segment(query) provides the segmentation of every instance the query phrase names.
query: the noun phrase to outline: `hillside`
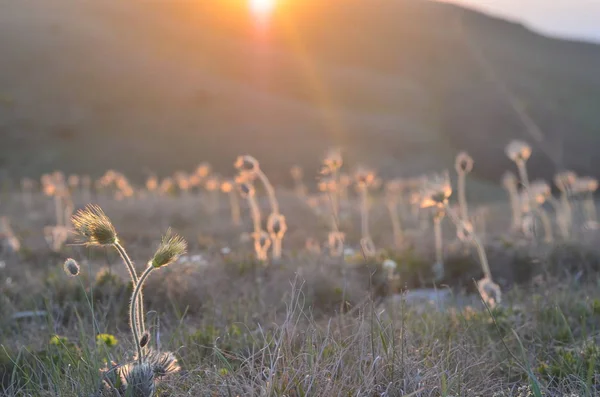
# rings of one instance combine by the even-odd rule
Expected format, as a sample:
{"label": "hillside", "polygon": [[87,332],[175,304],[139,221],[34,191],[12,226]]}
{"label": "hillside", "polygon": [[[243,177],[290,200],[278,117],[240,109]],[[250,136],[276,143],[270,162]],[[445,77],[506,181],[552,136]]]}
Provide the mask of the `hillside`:
{"label": "hillside", "polygon": [[234,156],[246,152],[254,154],[276,181],[286,181],[288,167],[297,162],[313,171],[325,148],[334,145],[343,147],[350,162],[360,161],[375,166],[388,175],[412,174],[450,165],[455,152],[465,148],[473,154],[480,178],[496,180],[508,164],[502,149],[512,137],[533,141],[497,84],[499,80],[542,129],[543,140],[531,161],[534,176],[548,176],[563,164],[580,172],[600,175],[600,157],[593,157],[600,147],[600,46],[545,38],[515,24],[450,5],[414,0],[329,0],[286,1],[268,34],[257,31],[241,6],[230,1],[143,1],[0,0],[0,168],[11,177],[32,176],[54,169],[98,175],[111,166],[139,179],[151,170],[166,175],[178,169],[193,169],[200,161],[209,160],[218,171],[229,174]]}

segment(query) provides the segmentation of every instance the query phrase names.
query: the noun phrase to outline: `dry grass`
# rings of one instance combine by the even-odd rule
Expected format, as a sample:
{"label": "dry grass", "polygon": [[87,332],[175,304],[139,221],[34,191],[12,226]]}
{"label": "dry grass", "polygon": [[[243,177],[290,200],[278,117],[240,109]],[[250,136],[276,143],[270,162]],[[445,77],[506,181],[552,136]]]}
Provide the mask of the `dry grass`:
{"label": "dry grass", "polygon": [[[359,255],[342,261],[310,254],[302,249],[303,237],[326,232],[328,224],[310,220],[305,209],[290,196],[281,193],[283,209],[298,230],[290,230],[283,263],[266,267],[254,260],[249,244],[231,244],[240,231],[217,220],[226,219],[227,208],[214,215],[203,214],[193,199],[173,198],[155,202],[117,203],[105,197],[98,197],[135,261],[150,257],[165,226],[172,224],[190,240],[190,256],[149,279],[145,292],[152,346],[175,352],[183,370],[160,384],[159,395],[236,396],[526,396],[539,390],[547,396],[596,395],[600,355],[596,345],[600,328],[600,296],[597,275],[600,259],[594,250],[583,245],[566,244],[534,248],[506,240],[488,243],[493,274],[506,291],[504,304],[489,312],[473,292],[481,271],[473,255],[458,246],[447,251],[447,281],[452,298],[443,302],[415,301],[406,287],[422,286],[433,258],[431,248],[417,247],[408,251],[388,251],[367,262]],[[4,258],[0,300],[1,325],[0,376],[4,393],[9,396],[91,396],[98,389],[99,370],[106,360],[131,361],[133,351],[128,331],[127,312],[131,286],[124,281],[125,272],[114,253],[103,249],[68,246],[58,253],[51,253],[39,239],[41,227],[52,222],[51,200],[36,197],[34,208],[25,218],[12,217],[14,230],[24,243],[20,256]],[[79,259],[83,271],[78,279],[66,277],[60,266],[67,255]],[[380,266],[385,256],[397,259],[399,280],[388,282]],[[99,323],[99,332],[115,335],[118,345],[97,344],[92,321]],[[3,202],[5,210],[24,214],[17,197]],[[359,219],[351,220],[350,239],[358,239]],[[12,317],[29,310],[44,310],[45,316]],[[375,217],[379,238],[391,227]],[[231,254],[219,251],[225,245],[233,247]],[[191,215],[203,221],[190,223]]]}

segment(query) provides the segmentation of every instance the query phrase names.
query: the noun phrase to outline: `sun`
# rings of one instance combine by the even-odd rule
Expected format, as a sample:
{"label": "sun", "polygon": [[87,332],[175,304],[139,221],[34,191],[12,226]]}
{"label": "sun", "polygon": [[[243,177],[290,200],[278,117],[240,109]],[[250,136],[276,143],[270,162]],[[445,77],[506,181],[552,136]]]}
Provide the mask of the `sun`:
{"label": "sun", "polygon": [[276,6],[277,0],[248,0],[249,4],[250,10],[254,16],[260,19],[264,19],[270,17],[274,10]]}

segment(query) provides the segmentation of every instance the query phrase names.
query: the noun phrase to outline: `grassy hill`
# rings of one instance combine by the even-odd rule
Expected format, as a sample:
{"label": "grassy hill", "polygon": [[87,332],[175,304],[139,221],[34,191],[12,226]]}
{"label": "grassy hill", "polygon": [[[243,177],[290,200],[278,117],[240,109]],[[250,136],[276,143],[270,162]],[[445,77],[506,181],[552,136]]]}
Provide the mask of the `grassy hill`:
{"label": "grassy hill", "polygon": [[[229,173],[236,154],[253,153],[276,181],[288,181],[288,167],[298,162],[313,171],[327,146],[342,146],[350,163],[359,162],[378,167],[385,175],[408,175],[451,165],[454,154],[465,148],[475,157],[478,177],[495,181],[509,164],[502,149],[512,137],[534,142],[533,175],[547,177],[563,165],[579,172],[600,175],[600,157],[594,155],[600,147],[600,46],[545,38],[519,25],[454,6],[417,0],[301,0],[288,0],[278,12],[268,33],[258,31],[238,0],[220,1],[107,1],[34,0],[22,1],[0,0],[0,168],[12,177],[33,176],[54,169],[98,175],[111,166],[139,179],[150,170],[165,175],[179,169],[190,169],[203,160],[211,161],[219,172]],[[508,91],[543,131],[543,140],[537,143],[526,130],[507,100]]]}

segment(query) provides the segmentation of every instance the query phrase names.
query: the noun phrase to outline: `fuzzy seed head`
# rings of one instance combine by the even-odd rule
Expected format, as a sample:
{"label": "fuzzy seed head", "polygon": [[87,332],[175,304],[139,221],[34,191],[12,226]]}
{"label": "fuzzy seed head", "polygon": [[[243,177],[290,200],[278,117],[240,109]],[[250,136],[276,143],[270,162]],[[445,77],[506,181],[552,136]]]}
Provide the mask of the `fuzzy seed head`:
{"label": "fuzzy seed head", "polygon": [[234,183],[235,182],[228,180],[226,180],[222,182],[220,188],[223,193],[229,193],[233,191]]}
{"label": "fuzzy seed head", "polygon": [[154,373],[152,367],[149,363],[146,362],[123,367],[123,373],[129,395],[133,397],[150,397],[154,395],[155,391]]}
{"label": "fuzzy seed head", "polygon": [[341,167],[343,163],[341,152],[339,149],[330,149],[327,153],[323,161],[323,166],[321,172],[324,175],[329,175],[334,173],[338,171]]}
{"label": "fuzzy seed head", "polygon": [[149,333],[146,330],[140,339],[139,345],[143,348],[144,347],[148,344],[150,337]]}
{"label": "fuzzy seed head", "polygon": [[436,174],[424,181],[421,193],[421,208],[426,208],[436,206],[441,206],[448,200],[452,193],[452,187],[450,183],[448,172],[441,174]]}
{"label": "fuzzy seed head", "polygon": [[173,233],[171,229],[169,229],[162,239],[161,243],[150,262],[153,267],[158,268],[169,265],[177,260],[181,255],[185,254],[187,247],[186,241],[180,236]]}
{"label": "fuzzy seed head", "polygon": [[573,192],[581,194],[586,193],[595,192],[598,188],[598,180],[594,178],[590,177],[580,177],[576,179],[576,180],[573,186]]}
{"label": "fuzzy seed head", "polygon": [[267,229],[272,239],[282,239],[284,235],[287,230],[287,226],[285,216],[277,213],[271,213],[268,218],[267,223]]}
{"label": "fuzzy seed head", "polygon": [[257,233],[252,233],[255,243],[255,249],[258,251],[267,251],[271,245],[271,240],[269,234],[264,231],[261,231]]}
{"label": "fuzzy seed head", "polygon": [[500,287],[489,278],[485,277],[477,282],[477,286],[480,294],[482,298],[490,307],[494,307],[501,302],[501,297],[502,295]]}
{"label": "fuzzy seed head", "polygon": [[75,277],[75,276],[79,275],[80,269],[79,265],[78,264],[74,259],[70,258],[68,258],[64,263],[63,267],[66,274],[71,277]]}
{"label": "fuzzy seed head", "polygon": [[259,162],[254,157],[247,155],[242,156],[238,156],[234,164],[234,166],[238,171],[243,172],[249,172],[251,173],[259,171]]}
{"label": "fuzzy seed head", "polygon": [[518,140],[513,140],[507,145],[505,149],[505,153],[512,161],[517,162],[523,162],[527,161],[530,157],[532,153],[532,149],[526,142]]}
{"label": "fuzzy seed head", "polygon": [[160,378],[177,372],[181,369],[174,354],[170,352],[159,352],[152,350],[147,354],[147,362],[151,367],[154,374],[155,378]]}
{"label": "fuzzy seed head", "polygon": [[538,205],[542,205],[551,195],[551,189],[549,185],[545,181],[539,180],[531,183],[529,187],[531,197]]}
{"label": "fuzzy seed head", "polygon": [[77,233],[84,238],[84,243],[91,246],[106,246],[116,244],[118,240],[116,231],[110,220],[99,206],[95,205],[89,205],[84,209],[78,211],[72,218],[72,223]]}
{"label": "fuzzy seed head", "polygon": [[153,175],[149,177],[146,182],[146,187],[148,191],[153,192],[157,190],[158,188],[158,178],[155,176]]}
{"label": "fuzzy seed head", "polygon": [[210,164],[206,163],[201,163],[197,168],[195,174],[201,178],[204,178],[210,174],[212,168],[211,168]]}
{"label": "fuzzy seed head", "polygon": [[373,186],[376,182],[376,176],[374,172],[365,168],[358,168],[355,173],[355,179],[358,189],[366,189]]}
{"label": "fuzzy seed head", "polygon": [[564,171],[556,174],[554,178],[554,182],[557,187],[562,193],[569,192],[573,185],[577,180],[577,176],[574,172],[570,171]]}
{"label": "fuzzy seed head", "polygon": [[455,168],[456,170],[459,174],[463,173],[467,173],[471,172],[473,168],[474,162],[471,156],[467,153],[463,151],[458,154],[456,158],[455,164]]}

